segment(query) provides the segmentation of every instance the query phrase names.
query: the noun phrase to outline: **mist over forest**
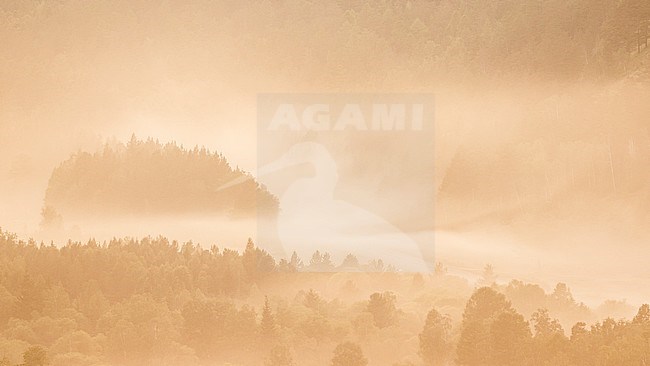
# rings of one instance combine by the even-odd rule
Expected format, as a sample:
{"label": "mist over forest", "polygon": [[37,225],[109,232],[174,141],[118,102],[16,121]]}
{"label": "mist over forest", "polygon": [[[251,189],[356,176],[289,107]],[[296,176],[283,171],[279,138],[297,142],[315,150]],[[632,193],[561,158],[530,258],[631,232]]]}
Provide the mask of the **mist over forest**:
{"label": "mist over forest", "polygon": [[[36,1],[4,0],[0,2],[0,350],[0,365],[395,365],[638,365],[647,363],[650,291],[647,244],[650,239],[650,4],[645,0],[408,1],[310,0],[264,1]],[[274,183],[318,176],[318,167],[301,162],[262,174],[272,151],[260,130],[260,94],[283,95],[290,93],[321,96],[376,95],[432,95],[436,109],[430,138],[409,140],[410,134],[304,134],[301,138],[327,146],[339,179],[332,198],[373,214],[368,227],[380,223],[401,235],[372,236],[377,247],[350,247],[327,236],[326,213],[314,213],[310,221],[324,223],[318,231],[306,220],[295,223],[306,233],[293,239],[301,245],[280,247],[282,217],[292,210],[282,198],[290,189]],[[397,252],[387,242],[400,239],[414,246]],[[416,272],[415,256],[429,266]]]}

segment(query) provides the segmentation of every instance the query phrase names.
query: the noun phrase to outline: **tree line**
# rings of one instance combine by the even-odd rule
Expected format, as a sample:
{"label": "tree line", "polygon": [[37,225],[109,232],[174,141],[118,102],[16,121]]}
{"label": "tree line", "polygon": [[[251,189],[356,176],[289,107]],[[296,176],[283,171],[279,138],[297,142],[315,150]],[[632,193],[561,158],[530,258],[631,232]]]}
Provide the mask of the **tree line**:
{"label": "tree line", "polygon": [[276,260],[250,241],[242,252],[214,247],[207,249],[191,243],[180,245],[164,238],[116,239],[109,242],[68,243],[60,247],[21,240],[11,233],[0,232],[0,358],[2,366],[27,365],[197,365],[213,362],[234,365],[332,365],[336,366],[397,365],[639,365],[648,355],[648,336],[650,332],[650,309],[644,304],[632,320],[610,319],[596,321],[597,313],[574,300],[568,287],[559,283],[551,294],[537,286],[518,281],[497,285],[492,267],[487,268],[477,290],[464,279],[448,274],[441,263],[433,274],[412,274],[388,271],[366,272],[310,272],[310,265],[322,266],[323,254],[313,256],[320,260],[300,267],[300,257]]}
{"label": "tree line", "polygon": [[[43,214],[44,224],[56,226],[67,215],[95,215],[101,217],[123,214],[155,215],[174,214],[212,214],[238,218],[260,215],[276,215],[278,208],[278,200],[247,173],[237,168],[232,168],[223,155],[203,148],[187,149],[174,143],[162,144],[155,139],[139,140],[133,135],[129,143],[108,142],[97,153],[78,152],[54,169],[47,185]],[[233,181],[242,182],[222,190],[222,187]]]}

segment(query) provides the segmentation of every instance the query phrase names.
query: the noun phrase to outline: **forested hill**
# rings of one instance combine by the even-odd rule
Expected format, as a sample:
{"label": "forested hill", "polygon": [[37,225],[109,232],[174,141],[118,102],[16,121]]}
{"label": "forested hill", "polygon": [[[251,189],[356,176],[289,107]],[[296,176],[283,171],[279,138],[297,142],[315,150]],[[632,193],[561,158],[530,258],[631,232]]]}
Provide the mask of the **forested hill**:
{"label": "forested hill", "polygon": [[[515,75],[517,79],[568,80],[615,77],[634,71],[640,23],[650,20],[650,6],[647,0],[621,0],[469,1],[439,0],[381,1],[341,0],[315,3],[307,0],[263,1],[246,2],[227,0],[216,2],[198,0],[191,2],[148,4],[138,1],[119,3],[119,11],[112,18],[98,17],[105,5],[101,2],[85,4],[50,2],[42,4],[20,1],[3,1],[0,5],[0,28],[8,33],[7,53],[13,57],[0,58],[2,68],[16,72],[2,76],[2,81],[17,88],[30,77],[59,82],[54,76],[73,75],[89,83],[104,85],[106,79],[147,80],[156,76],[150,64],[164,58],[169,72],[179,70],[186,80],[202,80],[225,75],[235,80],[265,85],[261,89],[278,89],[277,80],[284,80],[297,87],[344,88],[351,86],[400,86],[407,82],[419,86],[435,86],[439,77],[458,81],[475,75],[503,81],[503,75]],[[35,39],[53,46],[31,50],[27,41]],[[81,33],[88,35],[78,45],[63,43],[63,39],[77,39]],[[113,97],[113,89],[102,88],[97,95]],[[70,28],[52,27],[52,21],[66,21]],[[182,52],[173,52],[175,47],[194,51],[189,58]],[[69,63],[55,62],[57,55],[71,59]],[[126,38],[131,42],[112,43],[113,37]],[[125,67],[131,56],[141,61]],[[150,17],[158,21],[142,23],[141,17]],[[164,93],[149,84],[148,92]],[[107,44],[105,48],[90,47],[98,42]],[[69,74],[69,65],[76,67],[76,72]],[[87,58],[95,61],[85,69]],[[215,55],[232,55],[231,60]]]}
{"label": "forested hill", "polygon": [[166,214],[217,214],[233,217],[253,216],[257,213],[274,215],[278,209],[277,199],[251,177],[240,184],[221,190],[221,186],[236,179],[249,177],[243,170],[232,168],[223,155],[209,152],[206,148],[187,150],[173,143],[164,145],[151,139],[142,142],[134,137],[126,145],[121,143],[107,144],[101,152],[94,153],[80,152],[73,155],[54,170],[49,181],[45,198],[45,214],[50,220],[55,214],[68,215],[99,216],[125,214],[147,215]]}

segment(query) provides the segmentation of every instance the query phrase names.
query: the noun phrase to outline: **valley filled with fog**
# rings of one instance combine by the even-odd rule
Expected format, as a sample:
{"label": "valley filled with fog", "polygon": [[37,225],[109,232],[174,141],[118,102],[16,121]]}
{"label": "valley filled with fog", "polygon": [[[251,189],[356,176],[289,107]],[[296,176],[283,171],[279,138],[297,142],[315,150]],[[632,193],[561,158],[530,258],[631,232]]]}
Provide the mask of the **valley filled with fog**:
{"label": "valley filled with fog", "polygon": [[[96,365],[103,364],[262,364],[264,360],[244,355],[259,344],[249,340],[267,330],[261,314],[272,312],[283,348],[261,347],[281,359],[289,352],[299,365],[325,364],[336,345],[348,340],[361,345],[371,365],[477,364],[464,356],[463,309],[471,294],[530,319],[535,309],[525,303],[548,309],[569,338],[575,322],[595,323],[608,317],[632,319],[641,305],[650,302],[650,269],[647,265],[650,224],[650,53],[647,49],[650,8],[644,1],[563,1],[478,3],[447,1],[370,2],[354,1],[214,2],[201,1],[152,3],[137,1],[52,2],[6,1],[0,5],[0,245],[9,248],[1,255],[0,302],[11,309],[1,313],[0,354],[16,364],[30,344],[45,348],[55,364]],[[404,132],[305,131],[280,138],[259,129],[265,106],[263,96],[305,95],[317,101],[351,98],[431,98],[431,129],[417,136]],[[418,336],[432,306],[449,317],[449,341],[454,351],[438,364],[423,355]],[[118,331],[137,338],[139,308],[150,309],[155,330],[165,328],[170,338],[130,348],[122,344],[110,322],[124,321]],[[201,328],[199,318],[211,312],[251,327],[233,328],[241,349],[211,328]],[[62,345],[73,332],[84,332],[88,345],[72,355]],[[112,285],[106,275],[87,268],[86,259],[112,274],[131,273]],[[285,146],[317,148],[299,153],[314,159],[283,155]],[[373,306],[397,307],[385,325]],[[39,306],[24,305],[32,285],[38,289]],[[551,362],[558,365],[590,364],[574,349],[570,363]],[[391,341],[405,348],[399,355],[387,355]],[[154,350],[171,346],[163,363]],[[40,329],[59,329],[50,336],[37,335]],[[637,332],[634,322],[620,332]],[[92,285],[81,285],[84,275],[93,280]],[[476,290],[491,285],[496,294]],[[336,230],[356,238],[347,242]]]}

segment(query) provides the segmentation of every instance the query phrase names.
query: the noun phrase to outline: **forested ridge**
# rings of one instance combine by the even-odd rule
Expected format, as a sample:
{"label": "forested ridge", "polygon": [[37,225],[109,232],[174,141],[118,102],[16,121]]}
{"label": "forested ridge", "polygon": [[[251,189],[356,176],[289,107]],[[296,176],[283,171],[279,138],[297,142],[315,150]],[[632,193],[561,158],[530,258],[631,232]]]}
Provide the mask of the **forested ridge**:
{"label": "forested ridge", "polygon": [[[45,196],[44,219],[51,224],[58,215],[97,216],[187,214],[210,214],[228,217],[254,217],[258,215],[275,215],[278,209],[278,200],[247,173],[237,168],[233,169],[223,155],[211,152],[204,148],[187,149],[174,143],[162,144],[154,139],[140,140],[133,136],[127,144],[114,142],[105,144],[103,149],[96,153],[78,152],[55,168],[49,180]],[[241,183],[225,189],[219,189],[234,180],[241,180]]]}
{"label": "forested ridge", "polygon": [[[243,252],[213,247],[206,249],[191,243],[180,244],[163,238],[115,239],[109,242],[68,243],[61,247],[22,241],[4,231],[0,235],[0,358],[2,365],[16,365],[24,361],[28,365],[160,365],[328,365],[384,365],[637,365],[648,356],[647,335],[650,331],[650,310],[644,305],[633,320],[606,319],[589,326],[603,312],[616,315],[630,306],[612,300],[594,311],[574,300],[567,286],[559,283],[550,294],[536,285],[515,281],[497,286],[490,266],[475,290],[463,279],[448,274],[441,263],[433,274],[412,274],[384,271],[361,273],[309,272],[322,269],[323,255],[318,252],[307,264],[295,256],[277,261],[250,241]],[[358,265],[350,255],[345,266]]]}
{"label": "forested ridge", "polygon": [[[106,82],[101,76],[114,69],[104,61],[126,62],[125,51],[135,52],[145,59],[165,57],[169,67],[181,67],[183,78],[247,72],[242,81],[262,83],[289,80],[300,85],[318,85],[325,87],[396,84],[416,86],[435,85],[435,80],[446,79],[460,81],[478,77],[496,81],[511,76],[527,79],[562,81],[588,79],[610,79],[632,74],[641,64],[637,51],[644,51],[646,31],[644,25],[650,18],[650,7],[645,0],[572,0],[474,2],[445,0],[377,1],[343,0],[315,3],[298,0],[274,2],[264,1],[243,2],[235,1],[210,2],[201,0],[190,3],[150,4],[138,1],[119,4],[125,12],[88,21],[109,6],[105,1],[82,5],[74,3],[48,3],[36,6],[31,2],[5,1],[0,8],[2,26],[11,37],[9,41],[18,43],[35,36],[29,32],[46,27],[51,28],[66,19],[77,27],[61,27],[48,33],[36,32],[35,45],[56,40],[54,47],[43,47],[37,51],[41,61],[49,62],[53,55],[65,55],[73,59],[87,54],[93,57],[95,70],[90,76]],[[146,79],[151,73],[146,62],[118,72]],[[21,57],[7,58],[0,60],[6,70],[28,67],[19,64]],[[196,53],[189,60],[171,52],[176,47],[186,47]],[[22,56],[25,46],[11,43],[18,56]],[[126,44],[114,41],[119,36],[135,38]],[[57,82],[61,76],[47,74],[47,79]],[[219,62],[206,71],[205,61]],[[78,39],[74,46],[59,40]],[[87,30],[87,37],[79,37],[78,29]],[[67,69],[64,63],[54,63],[50,66]],[[90,44],[102,44],[101,50],[92,48]]]}

